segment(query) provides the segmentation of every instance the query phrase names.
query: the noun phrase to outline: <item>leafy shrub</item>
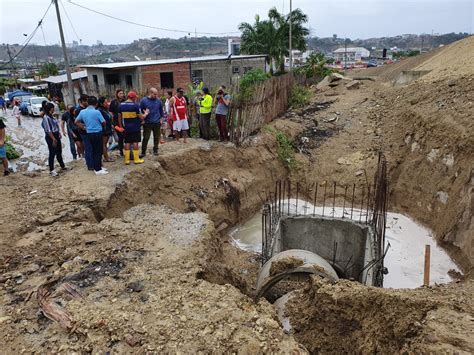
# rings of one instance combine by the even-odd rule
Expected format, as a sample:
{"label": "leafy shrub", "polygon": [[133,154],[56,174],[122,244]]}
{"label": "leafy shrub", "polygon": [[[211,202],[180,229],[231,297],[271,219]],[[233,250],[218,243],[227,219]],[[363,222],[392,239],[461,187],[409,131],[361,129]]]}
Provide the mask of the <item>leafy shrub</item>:
{"label": "leafy shrub", "polygon": [[268,73],[267,73],[261,69],[253,69],[244,74],[244,75],[240,81],[240,90],[239,95],[241,100],[246,100],[250,99],[254,92],[255,84],[262,82],[270,78],[272,76]]}
{"label": "leafy shrub", "polygon": [[312,92],[307,88],[303,86],[299,85],[295,85],[292,89],[289,100],[289,107],[294,108],[298,108],[303,107],[309,104],[310,101],[312,96]]}
{"label": "leafy shrub", "polygon": [[335,69],[327,67],[325,65],[329,63],[329,59],[325,57],[324,53],[319,52],[315,53],[312,53],[307,59],[305,63],[301,66],[295,69],[296,74],[304,74],[307,78],[318,76],[322,78],[336,71]]}
{"label": "leafy shrub", "polygon": [[11,143],[11,137],[8,136],[7,135],[5,144],[6,150],[7,159],[11,160],[19,158],[21,155]]}
{"label": "leafy shrub", "polygon": [[278,145],[277,149],[277,153],[278,157],[283,163],[286,167],[292,170],[296,167],[296,163],[294,150],[293,141],[289,138],[282,132],[278,131],[276,134],[277,145]]}

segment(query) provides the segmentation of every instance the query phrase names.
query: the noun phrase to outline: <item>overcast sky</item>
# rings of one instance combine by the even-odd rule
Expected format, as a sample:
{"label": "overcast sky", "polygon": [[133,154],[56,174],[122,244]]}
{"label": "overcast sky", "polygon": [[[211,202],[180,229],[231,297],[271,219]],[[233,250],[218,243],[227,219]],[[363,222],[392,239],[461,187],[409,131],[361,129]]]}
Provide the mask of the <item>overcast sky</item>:
{"label": "overcast sky", "polygon": [[[409,33],[424,33],[473,32],[474,12],[474,0],[293,0],[293,8],[300,7],[309,17],[308,25],[312,36],[327,37],[336,34],[340,37],[361,38],[388,36]],[[147,25],[164,28],[193,32],[236,32],[238,24],[242,22],[253,22],[256,13],[265,18],[269,8],[276,6],[280,12],[289,10],[289,0],[199,0],[195,1],[185,0],[73,0],[71,1],[107,14]],[[69,21],[60,4],[67,41],[82,39],[83,44],[92,44],[99,40],[105,44],[120,43],[128,43],[140,38],[159,37],[179,38],[187,34],[140,27],[120,22],[75,6],[68,0],[61,0],[71,21]],[[0,0],[0,43],[23,43],[25,39],[23,35],[31,33],[51,1],[49,0]],[[53,5],[45,18],[43,27],[45,37],[39,29],[31,43],[46,44],[59,43],[59,36],[54,7]]]}

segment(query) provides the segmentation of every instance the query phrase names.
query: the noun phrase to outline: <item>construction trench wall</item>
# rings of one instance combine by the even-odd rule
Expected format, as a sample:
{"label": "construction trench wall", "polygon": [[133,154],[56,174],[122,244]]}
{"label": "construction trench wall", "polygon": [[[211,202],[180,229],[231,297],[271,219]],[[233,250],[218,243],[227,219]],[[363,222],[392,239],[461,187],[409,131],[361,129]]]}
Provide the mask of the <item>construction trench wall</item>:
{"label": "construction trench wall", "polygon": [[293,216],[291,217],[282,217],[277,232],[277,237],[273,246],[273,255],[289,249],[301,249],[310,251],[322,257],[332,265],[340,277],[356,280],[373,286],[373,269],[362,271],[365,265],[376,258],[373,227],[369,225],[358,223],[352,220],[339,218],[331,218],[319,216]]}

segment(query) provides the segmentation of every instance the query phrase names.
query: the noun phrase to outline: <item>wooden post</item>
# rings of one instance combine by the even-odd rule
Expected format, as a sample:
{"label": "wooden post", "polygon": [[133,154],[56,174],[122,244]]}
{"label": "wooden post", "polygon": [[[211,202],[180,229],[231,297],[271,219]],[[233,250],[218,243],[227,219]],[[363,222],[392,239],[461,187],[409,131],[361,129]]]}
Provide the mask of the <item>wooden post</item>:
{"label": "wooden post", "polygon": [[424,271],[424,281],[423,285],[427,287],[429,286],[430,276],[430,245],[426,245],[425,248],[425,252]]}

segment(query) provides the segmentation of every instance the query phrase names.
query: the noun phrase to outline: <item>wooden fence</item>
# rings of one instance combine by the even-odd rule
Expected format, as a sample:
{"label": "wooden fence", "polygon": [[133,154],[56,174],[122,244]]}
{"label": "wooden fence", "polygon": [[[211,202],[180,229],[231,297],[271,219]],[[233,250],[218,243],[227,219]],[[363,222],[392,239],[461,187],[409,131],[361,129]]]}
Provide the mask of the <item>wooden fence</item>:
{"label": "wooden fence", "polygon": [[252,98],[243,102],[236,101],[232,104],[228,119],[229,125],[230,140],[238,146],[251,135],[256,133],[267,123],[280,116],[287,111],[292,88],[300,79],[291,73],[288,73],[277,77],[273,77],[255,86],[254,94]]}

